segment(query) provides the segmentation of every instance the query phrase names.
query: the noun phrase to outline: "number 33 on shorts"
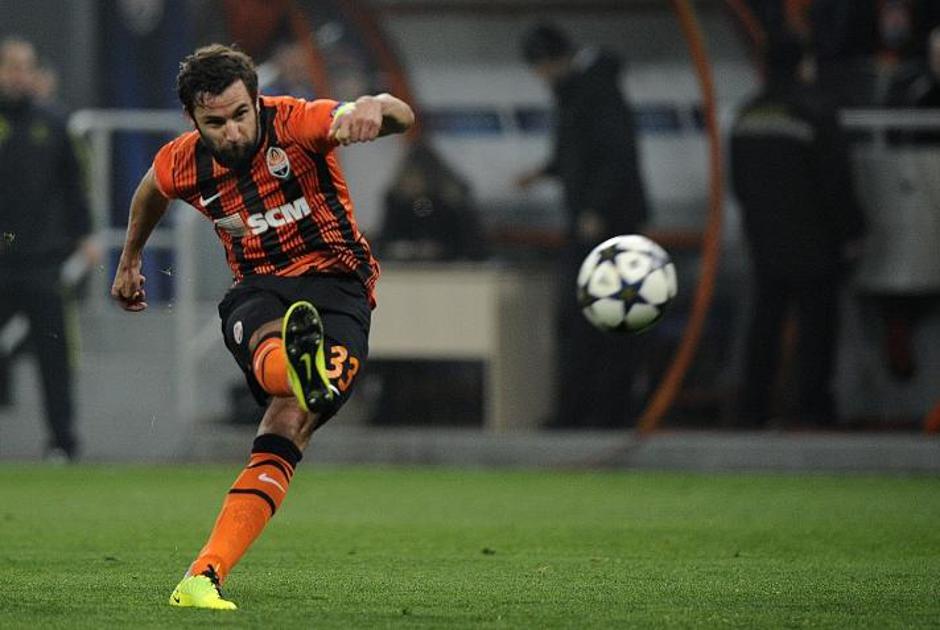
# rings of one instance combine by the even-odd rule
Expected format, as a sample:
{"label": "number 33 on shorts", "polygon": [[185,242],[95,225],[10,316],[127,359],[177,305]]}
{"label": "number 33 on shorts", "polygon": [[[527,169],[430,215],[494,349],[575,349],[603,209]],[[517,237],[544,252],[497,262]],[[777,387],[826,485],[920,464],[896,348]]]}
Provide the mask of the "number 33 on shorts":
{"label": "number 33 on shorts", "polygon": [[354,356],[350,355],[345,347],[337,344],[332,346],[328,363],[327,377],[336,385],[341,392],[346,392],[353,382],[360,368],[360,360]]}

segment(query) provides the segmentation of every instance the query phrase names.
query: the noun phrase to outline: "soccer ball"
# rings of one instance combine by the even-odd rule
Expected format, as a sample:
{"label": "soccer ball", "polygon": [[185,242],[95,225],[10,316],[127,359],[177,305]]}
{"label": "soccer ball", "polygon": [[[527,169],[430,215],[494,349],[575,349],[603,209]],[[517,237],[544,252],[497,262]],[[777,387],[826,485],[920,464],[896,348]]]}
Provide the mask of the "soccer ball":
{"label": "soccer ball", "polygon": [[594,248],[582,263],[577,280],[577,297],[582,311],[591,324],[604,331],[639,333],[648,329],[661,319],[666,308],[677,293],[676,270],[667,252],[655,242],[641,235],[622,235],[608,239]]}

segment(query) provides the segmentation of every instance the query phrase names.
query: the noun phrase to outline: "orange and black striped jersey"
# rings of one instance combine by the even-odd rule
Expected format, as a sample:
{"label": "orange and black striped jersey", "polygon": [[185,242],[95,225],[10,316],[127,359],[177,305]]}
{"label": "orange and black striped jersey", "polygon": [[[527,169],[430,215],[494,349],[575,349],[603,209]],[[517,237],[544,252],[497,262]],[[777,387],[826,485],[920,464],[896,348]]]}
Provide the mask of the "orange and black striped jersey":
{"label": "orange and black striped jersey", "polygon": [[215,230],[226,251],[227,259],[236,281],[251,275],[297,276],[311,273],[356,275],[366,287],[370,303],[374,307],[374,287],[379,274],[379,267],[353,216],[353,207],[344,178],[328,134],[338,103],[331,100],[306,101],[290,97],[262,97],[260,101],[260,138],[257,150],[249,166],[238,170],[229,169],[216,162],[196,131],[183,134],[162,147],[154,158],[153,169],[157,186],[163,196],[184,200],[214,222]]}

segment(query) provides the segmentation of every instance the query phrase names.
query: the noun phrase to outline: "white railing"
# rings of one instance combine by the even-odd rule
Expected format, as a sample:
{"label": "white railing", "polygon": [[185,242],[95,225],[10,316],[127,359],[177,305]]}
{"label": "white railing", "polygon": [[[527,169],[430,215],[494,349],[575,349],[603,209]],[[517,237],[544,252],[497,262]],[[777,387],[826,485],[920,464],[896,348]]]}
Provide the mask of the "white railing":
{"label": "white railing", "polygon": [[[113,206],[112,191],[113,169],[113,137],[115,132],[145,132],[169,134],[179,133],[189,128],[182,112],[166,110],[79,110],[70,117],[68,127],[71,134],[86,141],[89,149],[89,200],[93,224],[105,250],[122,246],[125,234],[124,229],[111,227],[111,219]],[[110,278],[105,274],[99,274],[92,279],[91,303],[100,309],[107,300]],[[173,239],[166,238],[166,232],[157,229],[152,236],[149,244],[159,247],[173,247]]]}
{"label": "white railing", "polygon": [[[178,421],[181,427],[191,427],[197,412],[197,362],[212,346],[216,339],[218,327],[215,319],[199,324],[195,280],[198,271],[195,250],[195,228],[199,218],[195,212],[181,212],[176,215],[173,230],[155,230],[148,242],[148,246],[174,249],[176,263],[174,289],[174,328],[177,363],[175,372]],[[69,122],[69,132],[88,141],[90,153],[89,178],[89,200],[93,214],[93,222],[106,250],[122,247],[126,230],[109,225],[113,207],[112,190],[113,168],[113,137],[115,132],[177,134],[191,128],[181,112],[169,110],[84,110],[74,113]],[[107,304],[110,284],[110,273],[95,275],[91,302],[93,309],[114,308]]]}
{"label": "white railing", "polygon": [[845,128],[878,130],[913,130],[936,129],[940,128],[940,110],[924,109],[850,109],[841,111],[840,121]]}
{"label": "white railing", "polygon": [[920,109],[850,109],[841,111],[840,120],[842,127],[849,130],[868,131],[873,132],[872,143],[874,148],[878,150],[886,150],[889,131],[911,131],[940,130],[940,110]]}

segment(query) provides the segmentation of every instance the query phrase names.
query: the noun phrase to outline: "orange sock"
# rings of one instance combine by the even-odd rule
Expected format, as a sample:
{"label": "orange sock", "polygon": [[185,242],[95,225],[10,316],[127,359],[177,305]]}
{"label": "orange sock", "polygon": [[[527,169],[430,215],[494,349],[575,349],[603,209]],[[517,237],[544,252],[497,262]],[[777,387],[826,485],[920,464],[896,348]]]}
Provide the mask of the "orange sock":
{"label": "orange sock", "polygon": [[261,342],[255,350],[252,363],[252,370],[257,381],[267,393],[273,396],[291,397],[292,393],[287,376],[286,356],[284,351],[283,342],[280,337],[270,337]]}
{"label": "orange sock", "polygon": [[262,531],[283,500],[296,466],[302,456],[294,444],[286,438],[272,434],[264,434],[255,439],[249,463],[239,476],[228,493],[208,541],[190,567],[189,574],[198,575],[211,566],[221,581],[225,578]]}

